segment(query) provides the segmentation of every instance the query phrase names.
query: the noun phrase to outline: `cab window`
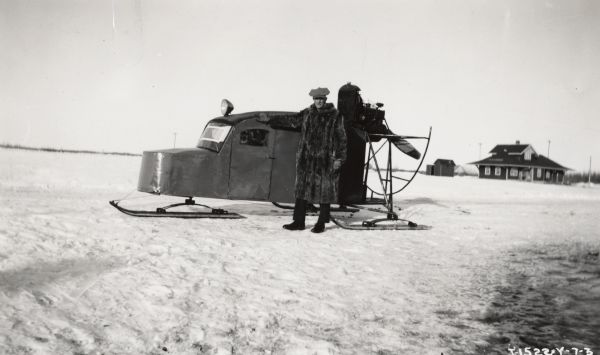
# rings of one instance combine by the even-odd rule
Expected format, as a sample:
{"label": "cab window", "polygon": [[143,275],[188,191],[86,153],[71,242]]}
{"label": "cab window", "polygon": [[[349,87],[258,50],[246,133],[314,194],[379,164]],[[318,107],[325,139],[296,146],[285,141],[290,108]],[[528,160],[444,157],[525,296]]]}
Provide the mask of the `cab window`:
{"label": "cab window", "polygon": [[269,131],[262,129],[249,129],[241,132],[240,135],[240,139],[239,143],[242,145],[261,146],[268,146],[268,137]]}
{"label": "cab window", "polygon": [[231,129],[231,126],[219,123],[209,123],[204,130],[198,142],[197,147],[200,148],[204,148],[219,152],[221,148]]}

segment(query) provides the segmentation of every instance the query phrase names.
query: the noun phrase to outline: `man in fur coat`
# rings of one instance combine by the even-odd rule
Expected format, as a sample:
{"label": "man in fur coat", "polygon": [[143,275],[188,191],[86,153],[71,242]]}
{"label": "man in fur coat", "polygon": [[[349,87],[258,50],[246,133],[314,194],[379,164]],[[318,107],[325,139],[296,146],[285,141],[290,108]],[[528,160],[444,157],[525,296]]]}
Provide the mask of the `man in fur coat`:
{"label": "man in fur coat", "polygon": [[330,91],[326,88],[318,88],[310,91],[309,95],[313,97],[314,103],[294,116],[271,118],[267,123],[271,125],[292,127],[296,128],[301,127],[301,135],[296,156],[295,205],[294,209],[293,222],[282,226],[287,230],[303,230],[305,226],[305,219],[307,203],[320,203],[319,219],[311,231],[318,234],[325,230],[325,223],[330,222],[330,203],[337,203],[339,174],[342,165],[346,158],[346,136],[343,118],[333,104],[325,102]]}

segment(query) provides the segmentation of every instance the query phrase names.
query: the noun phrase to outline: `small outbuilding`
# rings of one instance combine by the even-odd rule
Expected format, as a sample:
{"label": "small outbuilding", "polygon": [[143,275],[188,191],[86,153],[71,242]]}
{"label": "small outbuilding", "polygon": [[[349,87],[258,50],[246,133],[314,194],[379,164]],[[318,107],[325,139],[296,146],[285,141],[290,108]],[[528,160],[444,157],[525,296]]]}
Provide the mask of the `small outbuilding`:
{"label": "small outbuilding", "polygon": [[445,159],[437,159],[433,165],[427,165],[426,172],[427,175],[442,176],[446,176],[453,177],[456,165],[453,160]]}

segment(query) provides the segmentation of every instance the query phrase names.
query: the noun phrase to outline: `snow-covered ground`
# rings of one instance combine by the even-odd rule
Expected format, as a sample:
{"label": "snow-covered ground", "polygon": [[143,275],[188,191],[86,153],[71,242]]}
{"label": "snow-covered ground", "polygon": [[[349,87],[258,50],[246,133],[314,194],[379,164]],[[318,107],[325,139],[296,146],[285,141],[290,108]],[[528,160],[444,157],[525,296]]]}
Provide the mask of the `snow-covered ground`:
{"label": "snow-covered ground", "polygon": [[600,188],[482,180],[470,177],[443,178],[420,175],[399,197],[400,216],[434,227],[430,230],[361,232],[343,230],[330,224],[324,234],[284,231],[280,226],[290,221],[290,213],[266,203],[218,200],[205,201],[247,216],[238,220],[189,220],[129,217],[112,208],[107,201],[129,196],[125,204],[155,206],[175,199],[135,193],[140,157],[50,153],[0,149],[0,354],[380,354],[509,354],[508,347],[587,347],[600,354]]}

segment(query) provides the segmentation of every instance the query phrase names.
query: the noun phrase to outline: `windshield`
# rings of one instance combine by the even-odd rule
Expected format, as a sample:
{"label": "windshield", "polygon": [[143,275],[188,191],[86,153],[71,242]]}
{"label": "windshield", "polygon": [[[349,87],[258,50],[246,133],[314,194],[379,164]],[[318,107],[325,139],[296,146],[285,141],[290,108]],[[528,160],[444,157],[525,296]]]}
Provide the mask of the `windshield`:
{"label": "windshield", "polygon": [[218,123],[209,123],[204,130],[201,136],[197,145],[198,148],[206,148],[218,152],[221,148],[222,144],[228,136],[231,126]]}

